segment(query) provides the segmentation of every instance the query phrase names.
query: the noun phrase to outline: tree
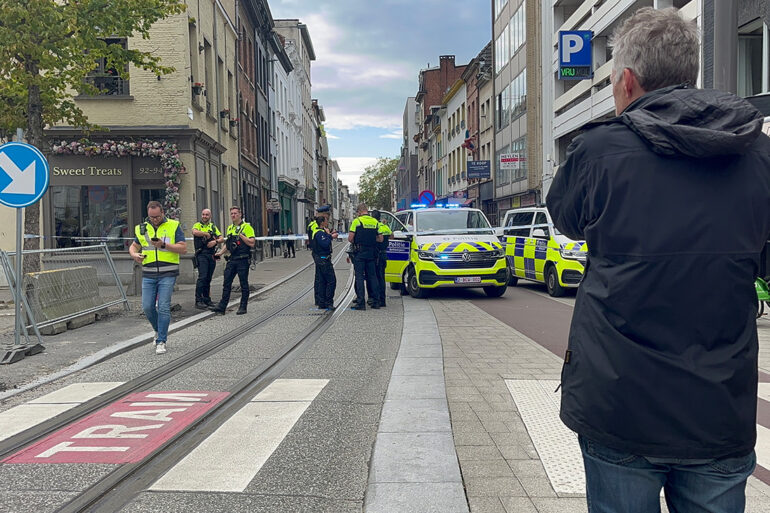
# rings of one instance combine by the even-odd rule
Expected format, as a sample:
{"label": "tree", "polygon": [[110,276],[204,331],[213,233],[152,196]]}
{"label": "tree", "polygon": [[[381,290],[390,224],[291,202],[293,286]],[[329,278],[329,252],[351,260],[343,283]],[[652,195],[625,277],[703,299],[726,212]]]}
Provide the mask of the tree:
{"label": "tree", "polygon": [[[0,0],[0,117],[0,130],[11,135],[18,128],[26,128],[28,142],[45,153],[49,150],[43,127],[60,122],[89,131],[101,128],[91,124],[74,101],[73,94],[98,95],[100,90],[86,81],[87,75],[96,69],[98,62],[103,61],[106,69],[128,79],[127,64],[160,75],[171,73],[173,68],[161,65],[160,59],[149,53],[123,47],[116,39],[140,36],[148,40],[150,27],[156,22],[170,15],[183,12],[186,8],[183,0]],[[25,209],[25,233],[37,233],[40,213],[39,203]]]}
{"label": "tree", "polygon": [[371,208],[391,210],[393,207],[392,203],[393,191],[393,178],[396,173],[399,160],[395,158],[388,158],[380,157],[375,164],[366,167],[358,182],[359,192],[359,200]]}

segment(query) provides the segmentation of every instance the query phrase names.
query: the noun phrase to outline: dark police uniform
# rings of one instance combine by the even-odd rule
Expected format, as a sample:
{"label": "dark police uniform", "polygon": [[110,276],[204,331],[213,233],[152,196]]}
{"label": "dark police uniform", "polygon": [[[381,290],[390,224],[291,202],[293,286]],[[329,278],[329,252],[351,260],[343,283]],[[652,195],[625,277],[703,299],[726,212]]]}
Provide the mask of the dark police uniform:
{"label": "dark police uniform", "polygon": [[226,235],[226,246],[230,254],[224,273],[224,280],[222,297],[217,307],[217,311],[223,312],[226,308],[230,298],[232,282],[237,274],[241,288],[241,295],[240,310],[246,310],[249,296],[249,287],[248,280],[250,253],[250,247],[243,242],[239,236],[241,234],[252,239],[255,235],[253,227],[247,222],[243,222],[237,226],[232,224],[227,228]]}
{"label": "dark police uniform", "polygon": [[373,300],[372,308],[379,308],[380,289],[376,274],[376,261],[378,253],[377,239],[379,222],[368,214],[357,217],[351,224],[350,232],[354,233],[353,243],[356,250],[354,257],[355,283],[356,298],[355,305],[356,309],[366,310],[365,282],[371,292]]}
{"label": "dark police uniform", "polygon": [[319,279],[316,280],[315,286],[315,295],[320,301],[319,308],[333,308],[334,296],[336,288],[336,277],[333,266],[332,259],[332,236],[322,228],[316,227],[312,239],[315,253],[314,257],[316,264],[316,275]]}
{"label": "dark police uniform", "polygon": [[317,222],[315,219],[309,223],[307,227],[308,241],[308,246],[311,251],[311,254],[316,265],[315,269],[314,288],[315,304],[320,308],[323,301],[318,292],[320,289],[320,278],[317,255],[314,246],[314,235],[319,227]]}
{"label": "dark police uniform", "polygon": [[379,286],[379,298],[380,306],[385,306],[386,302],[385,289],[386,291],[385,272],[387,261],[387,251],[389,242],[389,238],[392,234],[391,229],[385,224],[380,222],[378,226],[378,233],[383,236],[383,241],[378,243],[378,257],[376,263],[376,270]]}
{"label": "dark police uniform", "polygon": [[195,250],[194,261],[198,270],[198,278],[196,283],[195,296],[196,304],[200,303],[208,305],[212,304],[210,296],[210,285],[216,265],[214,254],[216,251],[216,245],[213,247],[207,247],[208,242],[216,239],[222,234],[213,222],[205,224],[198,222],[193,226],[193,230],[211,233],[211,238],[207,239],[201,236],[194,236],[194,244]]}

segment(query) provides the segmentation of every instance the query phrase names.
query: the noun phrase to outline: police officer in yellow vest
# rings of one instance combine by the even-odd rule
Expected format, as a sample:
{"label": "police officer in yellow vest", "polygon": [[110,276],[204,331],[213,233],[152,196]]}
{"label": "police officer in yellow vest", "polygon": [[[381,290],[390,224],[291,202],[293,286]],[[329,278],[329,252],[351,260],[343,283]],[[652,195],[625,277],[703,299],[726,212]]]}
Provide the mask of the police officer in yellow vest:
{"label": "police officer in yellow vest", "polygon": [[249,296],[249,289],[248,278],[250,259],[250,251],[256,242],[254,229],[250,224],[242,220],[242,211],[237,205],[230,208],[230,215],[232,223],[227,229],[225,236],[225,248],[218,254],[222,255],[226,249],[230,254],[224,273],[224,280],[222,297],[218,305],[209,308],[215,312],[224,315],[230,296],[232,283],[237,274],[241,289],[241,300],[237,315],[247,314],[247,307]]}
{"label": "police officer in yellow vest", "polygon": [[[383,241],[377,243],[378,250],[375,264],[377,281],[379,285],[379,307],[386,307],[386,293],[385,270],[387,262],[387,252],[389,240],[392,232],[388,225],[381,222],[381,214],[379,210],[373,210],[370,215],[378,221],[378,233],[383,236]],[[369,294],[369,298],[366,302],[370,305],[376,300],[372,290],[368,290]]]}
{"label": "police officer in yellow vest", "polygon": [[379,284],[376,278],[376,269],[375,264],[378,253],[377,243],[383,242],[383,236],[378,233],[379,222],[370,216],[366,204],[362,203],[358,205],[357,212],[359,216],[351,224],[349,231],[348,239],[354,246],[355,291],[357,296],[352,309],[357,310],[366,310],[365,281],[369,287],[373,301],[371,306],[374,310],[380,308],[380,297]]}
{"label": "police officer in yellow vest", "polygon": [[142,284],[142,308],[155,332],[155,354],[162,354],[166,352],[166,346],[170,316],[171,297],[176,279],[179,274],[180,255],[185,254],[187,250],[184,234],[178,221],[166,218],[161,203],[152,200],[147,206],[147,220],[135,226],[135,239],[129,249],[130,256],[142,266],[143,275]]}
{"label": "police officer in yellow vest", "polygon": [[192,229],[195,251],[193,261],[198,271],[195,293],[195,307],[203,310],[213,305],[210,296],[210,285],[216,266],[214,255],[216,251],[216,246],[224,241],[219,230],[212,220],[212,213],[210,209],[202,209],[200,221],[195,224]]}

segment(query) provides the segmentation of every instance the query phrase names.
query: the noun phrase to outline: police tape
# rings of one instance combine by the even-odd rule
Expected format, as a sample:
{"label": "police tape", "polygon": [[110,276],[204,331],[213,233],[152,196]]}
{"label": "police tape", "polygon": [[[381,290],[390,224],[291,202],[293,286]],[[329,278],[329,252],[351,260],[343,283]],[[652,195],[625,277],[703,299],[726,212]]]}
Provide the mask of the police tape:
{"label": "police tape", "polygon": [[[97,237],[75,236],[56,236],[50,235],[46,236],[35,234],[24,234],[24,239],[66,239],[86,242],[90,241],[97,242],[126,241],[134,241],[135,237]],[[300,240],[307,240],[308,236],[304,234],[294,234],[290,235],[262,236],[255,237],[255,240],[262,241],[277,241]],[[347,238],[347,233],[338,234],[340,239]],[[184,241],[193,241],[194,237],[186,237]]]}

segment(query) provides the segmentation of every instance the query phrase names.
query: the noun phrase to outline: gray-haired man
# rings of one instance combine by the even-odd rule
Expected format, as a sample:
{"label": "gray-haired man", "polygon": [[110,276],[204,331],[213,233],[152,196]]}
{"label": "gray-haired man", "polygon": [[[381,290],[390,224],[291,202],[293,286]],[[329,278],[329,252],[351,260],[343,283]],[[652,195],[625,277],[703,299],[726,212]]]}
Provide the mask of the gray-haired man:
{"label": "gray-haired man", "polygon": [[589,264],[578,292],[562,376],[561,419],[579,435],[586,471],[589,512],[660,512],[659,494],[662,487],[671,512],[735,513],[745,510],[745,482],[755,466],[757,364],[756,298],[753,283],[758,271],[758,257],[770,230],[770,140],[761,133],[762,117],[750,104],[732,94],[694,88],[698,75],[699,40],[695,23],[683,20],[676,10],[643,8],[619,26],[613,37],[612,87],[618,117],[591,126],[572,143],[546,198],[556,227],[567,236],[588,241]]}

